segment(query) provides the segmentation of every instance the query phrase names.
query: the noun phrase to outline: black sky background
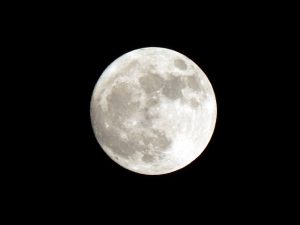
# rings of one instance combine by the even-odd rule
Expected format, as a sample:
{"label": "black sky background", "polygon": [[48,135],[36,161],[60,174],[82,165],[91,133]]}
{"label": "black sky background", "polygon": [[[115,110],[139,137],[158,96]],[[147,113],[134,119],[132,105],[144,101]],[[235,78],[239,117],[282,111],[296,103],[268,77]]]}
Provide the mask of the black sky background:
{"label": "black sky background", "polygon": [[[252,46],[251,42],[244,45],[236,46],[236,39],[245,34],[241,34],[237,37],[223,37],[222,33],[206,31],[200,28],[191,32],[173,28],[167,31],[148,29],[146,25],[142,29],[125,27],[123,32],[111,32],[103,28],[91,28],[87,31],[75,28],[65,41],[66,46],[65,55],[59,57],[61,61],[63,70],[52,76],[59,88],[54,87],[55,97],[59,103],[54,111],[56,115],[53,120],[61,140],[62,146],[57,146],[54,157],[61,158],[61,168],[64,175],[59,177],[62,181],[84,190],[99,192],[100,197],[106,191],[108,195],[121,196],[128,196],[128,202],[134,194],[136,200],[140,194],[147,199],[171,196],[176,192],[185,199],[194,198],[203,198],[205,194],[214,195],[226,195],[226,192],[232,193],[236,190],[245,188],[249,191],[249,185],[256,189],[255,176],[261,177],[257,168],[261,151],[255,145],[259,139],[259,130],[255,133],[249,132],[259,128],[255,127],[256,121],[257,108],[261,106],[256,93],[258,87],[251,81],[255,68],[260,62],[254,59],[249,62],[249,56],[245,56]],[[162,176],[146,176],[135,174],[120,167],[110,160],[101,149],[92,132],[89,115],[89,104],[93,88],[100,74],[113,60],[125,53],[134,49],[148,46],[155,46],[173,49],[186,55],[193,60],[202,68],[209,78],[215,90],[218,106],[218,116],[215,133],[209,145],[203,154],[197,160],[187,167],[175,173]],[[55,171],[60,175],[60,171]]]}
{"label": "black sky background", "polygon": [[[97,209],[106,206],[101,215],[114,210],[121,212],[142,212],[153,211],[156,216],[170,210],[173,215],[178,211],[186,211],[198,216],[202,208],[212,212],[230,211],[227,217],[236,214],[245,215],[244,218],[252,218],[253,214],[266,214],[264,207],[275,201],[273,191],[281,172],[277,167],[283,161],[278,161],[280,142],[276,143],[276,147],[270,144],[276,137],[270,133],[276,129],[273,120],[277,118],[269,109],[281,96],[274,97],[275,83],[280,76],[271,69],[281,60],[276,61],[279,49],[278,39],[274,40],[278,23],[266,14],[267,8],[248,12],[243,6],[238,10],[224,11],[218,12],[216,8],[201,17],[200,9],[188,11],[192,6],[167,11],[155,5],[154,13],[142,6],[131,13],[107,11],[105,7],[87,10],[69,6],[58,8],[54,11],[43,9],[33,15],[29,15],[26,21],[19,20],[17,31],[25,36],[20,39],[16,38],[19,47],[20,58],[26,61],[26,79],[21,76],[20,81],[30,82],[23,97],[31,100],[23,103],[26,132],[24,139],[32,151],[20,154],[30,159],[26,165],[26,172],[21,169],[17,172],[22,179],[22,184],[27,187],[21,194],[35,196],[39,205],[49,204],[61,211],[87,207]],[[94,86],[104,69],[116,58],[127,52],[138,48],[151,46],[170,48],[185,55],[194,61],[205,73],[213,86],[216,96],[218,113],[215,131],[211,140],[205,151],[196,160],[186,167],[173,173],[159,176],[146,176],[131,172],[114,163],[101,149],[95,138],[91,127],[89,109],[90,100]],[[251,211],[247,209],[251,204],[255,206]]]}

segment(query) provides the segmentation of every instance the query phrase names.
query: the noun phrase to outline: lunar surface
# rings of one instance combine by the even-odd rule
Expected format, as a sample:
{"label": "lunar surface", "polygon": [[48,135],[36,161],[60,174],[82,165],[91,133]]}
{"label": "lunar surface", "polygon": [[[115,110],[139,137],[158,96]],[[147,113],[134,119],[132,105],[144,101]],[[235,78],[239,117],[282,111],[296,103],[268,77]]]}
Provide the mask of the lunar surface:
{"label": "lunar surface", "polygon": [[206,147],[210,140],[214,131],[217,113],[217,108],[215,96],[212,86],[204,73],[192,60],[177,52],[169,49],[152,47],[135,50],[124,54],[109,65],[100,77],[93,91],[90,108],[92,127],[98,142],[109,157],[124,168],[141,174],[156,175],[169,173],[180,169],[188,165],[200,155]]}

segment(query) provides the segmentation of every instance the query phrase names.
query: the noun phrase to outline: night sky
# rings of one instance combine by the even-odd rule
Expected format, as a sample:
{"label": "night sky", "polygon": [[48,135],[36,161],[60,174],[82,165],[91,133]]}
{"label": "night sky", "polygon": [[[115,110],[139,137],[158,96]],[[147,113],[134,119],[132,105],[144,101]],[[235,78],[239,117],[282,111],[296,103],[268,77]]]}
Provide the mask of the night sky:
{"label": "night sky", "polygon": [[[23,144],[27,141],[33,154],[22,153],[31,159],[26,166],[30,172],[24,172],[21,168],[19,173],[28,189],[40,196],[40,202],[53,201],[56,207],[69,208],[85,205],[99,207],[105,206],[108,211],[121,209],[147,211],[152,210],[155,215],[169,209],[175,214],[176,210],[193,209],[204,206],[213,211],[218,208],[233,212],[248,213],[242,206],[256,204],[258,208],[273,199],[271,191],[279,173],[275,168],[280,162],[272,158],[279,155],[276,147],[269,146],[277,138],[269,134],[270,130],[276,130],[274,123],[275,116],[269,108],[282,97],[274,94],[278,90],[274,84],[278,76],[271,70],[276,62],[271,60],[271,55],[276,55],[276,46],[271,43],[274,27],[268,20],[254,20],[253,14],[240,11],[230,14],[209,14],[200,18],[200,8],[189,13],[185,9],[165,11],[158,7],[151,13],[143,7],[131,13],[104,13],[106,8],[96,8],[90,11],[78,10],[78,6],[77,10],[67,7],[54,13],[39,11],[39,16],[44,15],[44,19],[40,20],[33,16],[21,26],[20,33],[26,34],[19,44],[24,50],[19,49],[21,59],[28,60],[27,76],[20,74],[20,81],[26,80],[31,85],[16,99],[28,99],[20,107],[25,110],[24,117],[25,138]],[[114,163],[102,150],[94,136],[90,120],[90,100],[94,86],[102,72],[113,60],[127,52],[141,47],[162,47],[172,49],[185,55],[195,62],[205,73],[213,86],[216,97],[218,110],[215,131],[209,144],[201,156],[186,167],[173,173],[157,176],[147,176],[131,172]],[[256,13],[255,18],[263,17],[264,12]],[[26,56],[27,51],[33,56]]]}

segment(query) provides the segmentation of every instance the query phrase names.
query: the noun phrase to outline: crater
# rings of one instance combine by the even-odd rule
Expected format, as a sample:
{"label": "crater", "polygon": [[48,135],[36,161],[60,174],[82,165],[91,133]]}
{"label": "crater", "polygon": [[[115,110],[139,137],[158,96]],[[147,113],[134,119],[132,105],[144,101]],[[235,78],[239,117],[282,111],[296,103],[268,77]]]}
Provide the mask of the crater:
{"label": "crater", "polygon": [[120,120],[129,117],[135,112],[139,109],[140,104],[138,101],[134,101],[132,100],[133,96],[133,92],[132,87],[125,83],[121,83],[119,84],[113,88],[111,94],[107,96],[108,112],[108,119],[110,119],[112,123],[119,124]]}
{"label": "crater", "polygon": [[191,99],[190,101],[190,105],[192,108],[196,108],[200,105],[198,101],[194,99]]}
{"label": "crater", "polygon": [[181,93],[182,87],[183,89],[185,85],[183,81],[182,83],[181,77],[176,77],[171,75],[170,77],[171,77],[170,79],[165,81],[165,84],[162,91],[165,96],[171,99],[183,98],[182,91]]}
{"label": "crater", "polygon": [[156,94],[149,96],[149,98],[147,100],[147,106],[150,107],[157,105],[160,101],[159,98],[158,94],[154,93]]}
{"label": "crater", "polygon": [[125,67],[123,69],[124,72],[128,74],[131,72],[129,71],[135,70],[139,65],[139,64],[137,60],[134,60],[130,61],[126,66],[126,62],[125,64]]}
{"label": "crater", "polygon": [[185,79],[187,86],[196,91],[200,91],[201,87],[200,84],[200,80],[195,74],[191,76],[186,76]]}
{"label": "crater", "polygon": [[[95,130],[98,141],[106,146],[111,149],[116,157],[125,158],[127,159],[134,155],[137,152],[142,152],[146,154],[149,154],[148,152],[152,150],[155,151],[163,151],[171,144],[171,140],[167,138],[165,134],[161,131],[153,129],[150,129],[150,133],[140,132],[140,133],[130,129],[123,128],[119,125],[114,125],[107,127],[105,125],[108,115],[99,113],[96,118],[95,123],[95,127],[97,127],[97,130]],[[120,136],[122,132],[126,133],[128,139],[124,139]],[[145,160],[150,162],[151,158],[150,156],[146,156]]]}
{"label": "crater", "polygon": [[152,144],[155,148],[156,149],[161,150],[165,150],[172,142],[171,140],[166,137],[165,133],[161,131],[156,129],[152,129],[154,136],[153,138],[150,138],[150,140]]}
{"label": "crater", "polygon": [[100,144],[101,143],[110,148],[113,152],[113,153],[119,157],[128,159],[129,158],[136,152],[140,152],[147,151],[148,147],[143,144],[143,143],[137,141],[140,139],[140,135],[132,134],[132,133],[125,130],[123,131],[127,133],[128,139],[129,140],[125,140],[121,138],[120,134],[120,130],[115,128],[111,128],[107,130],[103,130],[100,132],[101,140]]}
{"label": "crater", "polygon": [[154,92],[158,90],[162,87],[164,83],[164,79],[162,78],[157,74],[153,73],[149,73],[149,74],[140,78],[139,77],[139,82],[141,86],[146,93],[150,93]]}
{"label": "crater", "polygon": [[179,59],[175,59],[174,61],[174,65],[181,70],[186,70],[187,69],[187,65],[186,64],[183,60]]}
{"label": "crater", "polygon": [[155,161],[154,160],[154,156],[153,156],[149,154],[145,154],[142,158],[143,161],[147,163]]}

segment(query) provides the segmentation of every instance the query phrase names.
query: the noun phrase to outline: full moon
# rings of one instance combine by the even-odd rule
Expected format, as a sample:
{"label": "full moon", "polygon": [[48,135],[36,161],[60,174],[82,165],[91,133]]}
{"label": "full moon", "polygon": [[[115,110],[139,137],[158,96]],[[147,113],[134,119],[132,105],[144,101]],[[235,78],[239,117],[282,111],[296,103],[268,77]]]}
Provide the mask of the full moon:
{"label": "full moon", "polygon": [[149,47],[131,51],[119,57],[108,66],[102,74],[96,84],[91,98],[90,111],[92,127],[96,138],[102,148],[110,158],[124,168],[137,173],[149,175],[158,175],[173,172],[187,166],[201,154],[208,144],[212,136],[215,126],[217,114],[217,106],[214,92],[212,86],[204,72],[190,59],[182,54],[170,49],[155,47]]}

